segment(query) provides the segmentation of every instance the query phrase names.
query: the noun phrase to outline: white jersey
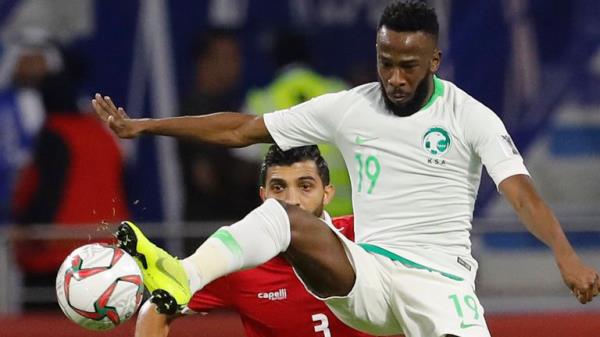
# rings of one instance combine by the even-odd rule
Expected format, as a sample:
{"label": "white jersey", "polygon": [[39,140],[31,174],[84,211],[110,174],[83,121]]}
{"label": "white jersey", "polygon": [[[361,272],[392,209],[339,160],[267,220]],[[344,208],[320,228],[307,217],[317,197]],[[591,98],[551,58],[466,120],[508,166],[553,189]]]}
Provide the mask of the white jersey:
{"label": "white jersey", "polygon": [[488,108],[451,83],[434,77],[434,93],[424,108],[409,117],[397,117],[386,108],[379,83],[370,83],[345,91],[321,96],[297,106],[265,115],[265,123],[275,142],[283,149],[312,144],[333,143],[340,149],[348,168],[353,189],[352,193],[355,216],[355,228],[356,242],[376,246],[433,269],[473,279],[478,265],[471,256],[469,233],[483,163],[496,184],[513,175],[528,173],[518,152],[500,119]]}

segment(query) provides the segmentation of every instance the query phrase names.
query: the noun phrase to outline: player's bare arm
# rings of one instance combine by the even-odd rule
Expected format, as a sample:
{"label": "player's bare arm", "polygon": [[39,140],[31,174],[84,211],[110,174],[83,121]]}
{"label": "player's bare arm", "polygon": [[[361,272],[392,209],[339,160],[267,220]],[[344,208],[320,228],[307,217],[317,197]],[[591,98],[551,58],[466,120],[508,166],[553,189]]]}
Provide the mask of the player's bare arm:
{"label": "player's bare arm", "polygon": [[600,291],[600,278],[597,271],[583,263],[569,243],[557,219],[536,191],[530,178],[524,175],[516,175],[502,181],[499,186],[501,191],[516,211],[520,219],[524,223],[528,230],[552,249],[555,259],[565,283],[581,303],[586,303],[592,300]]}
{"label": "player's bare arm", "polygon": [[171,321],[182,316],[178,314],[172,315],[166,315],[158,313],[154,304],[150,301],[146,301],[139,310],[135,331],[135,337],[167,337],[169,333]]}
{"label": "player's bare arm", "polygon": [[187,116],[157,119],[131,119],[122,107],[117,107],[109,97],[96,94],[92,102],[92,106],[100,118],[105,121],[114,133],[121,138],[134,138],[143,134],[161,135],[193,139],[204,142],[232,147],[241,147],[257,143],[271,143],[272,139],[268,132],[262,117],[233,112],[223,112],[200,116]]}
{"label": "player's bare arm", "polygon": [[157,313],[154,307],[156,306],[149,301],[146,301],[139,311],[135,331],[135,337],[164,337],[168,336],[169,330],[168,317],[169,316]]}

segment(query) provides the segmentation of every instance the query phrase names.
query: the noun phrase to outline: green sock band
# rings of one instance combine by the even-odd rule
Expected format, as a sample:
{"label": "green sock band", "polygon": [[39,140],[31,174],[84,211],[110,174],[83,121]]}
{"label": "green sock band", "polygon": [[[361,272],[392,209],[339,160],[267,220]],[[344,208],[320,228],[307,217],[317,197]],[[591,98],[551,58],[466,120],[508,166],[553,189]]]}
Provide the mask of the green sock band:
{"label": "green sock band", "polygon": [[211,235],[211,239],[212,238],[216,239],[222,242],[233,255],[238,258],[242,258],[242,249],[238,243],[228,230],[221,228]]}

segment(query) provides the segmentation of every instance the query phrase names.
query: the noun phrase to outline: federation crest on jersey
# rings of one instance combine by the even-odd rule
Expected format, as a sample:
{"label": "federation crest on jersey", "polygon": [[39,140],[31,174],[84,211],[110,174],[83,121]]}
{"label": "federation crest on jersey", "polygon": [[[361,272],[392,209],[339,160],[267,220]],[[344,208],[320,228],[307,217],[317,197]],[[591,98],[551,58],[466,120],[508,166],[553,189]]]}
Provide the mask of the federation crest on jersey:
{"label": "federation crest on jersey", "polygon": [[429,129],[424,135],[422,141],[422,145],[424,150],[430,155],[437,156],[441,156],[448,152],[450,148],[451,144],[451,138],[448,132],[444,128],[437,126]]}

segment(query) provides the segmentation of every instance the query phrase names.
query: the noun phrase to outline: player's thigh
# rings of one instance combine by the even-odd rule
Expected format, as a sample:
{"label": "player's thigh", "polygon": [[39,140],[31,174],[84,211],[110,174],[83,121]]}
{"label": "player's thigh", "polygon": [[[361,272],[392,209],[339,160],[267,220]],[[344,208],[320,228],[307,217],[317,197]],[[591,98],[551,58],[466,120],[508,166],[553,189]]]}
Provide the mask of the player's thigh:
{"label": "player's thigh", "polygon": [[323,297],[347,294],[353,286],[355,277],[353,268],[346,254],[343,246],[334,229],[318,218],[294,206],[287,206],[291,229],[291,238],[290,245],[284,254],[285,258],[290,262],[304,283],[315,293]]}
{"label": "player's thigh", "polygon": [[392,307],[405,332],[406,336],[433,336],[437,337],[452,335],[463,337],[486,337],[490,336],[484,316],[484,311],[476,295],[470,282],[466,280],[460,281],[454,280],[435,272],[406,267],[400,264],[392,275]]}
{"label": "player's thigh", "polygon": [[334,314],[347,325],[355,329],[374,335],[401,335],[403,331],[390,306],[389,268],[395,268],[392,261],[384,257],[370,253],[348,239],[341,237],[347,255],[355,271],[356,279],[351,291],[345,296],[330,297],[323,299]]}

